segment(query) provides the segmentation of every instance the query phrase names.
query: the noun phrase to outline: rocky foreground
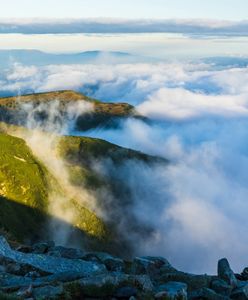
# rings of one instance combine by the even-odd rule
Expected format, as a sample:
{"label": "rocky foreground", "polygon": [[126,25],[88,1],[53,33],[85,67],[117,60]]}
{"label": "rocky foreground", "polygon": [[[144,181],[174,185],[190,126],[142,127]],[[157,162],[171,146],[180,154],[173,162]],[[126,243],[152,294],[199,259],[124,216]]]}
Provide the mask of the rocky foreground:
{"label": "rocky foreground", "polygon": [[234,274],[225,258],[218,261],[218,275],[216,276],[190,274],[179,271],[172,267],[166,259],[161,257],[137,257],[131,261],[126,261],[108,254],[99,252],[86,253],[81,250],[57,246],[52,242],[37,243],[32,246],[19,246],[16,250],[12,249],[4,237],[0,235],[0,299],[108,299],[127,299],[132,300],[139,299],[143,300],[154,299],[221,299],[248,299],[248,269],[244,270],[242,274]]}

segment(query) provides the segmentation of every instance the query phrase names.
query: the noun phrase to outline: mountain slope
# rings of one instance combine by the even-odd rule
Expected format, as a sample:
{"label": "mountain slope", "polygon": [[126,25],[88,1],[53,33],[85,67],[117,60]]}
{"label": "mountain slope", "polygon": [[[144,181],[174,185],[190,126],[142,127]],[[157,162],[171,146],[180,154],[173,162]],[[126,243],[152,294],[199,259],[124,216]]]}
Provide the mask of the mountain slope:
{"label": "mountain slope", "polygon": [[[1,202],[0,200],[1,212],[0,225],[19,239],[30,238],[44,234],[41,226],[45,227],[50,218],[49,197],[53,193],[61,197],[68,197],[68,195],[63,195],[63,191],[56,180],[40,162],[33,155],[31,151],[23,140],[6,134],[0,134],[0,190]],[[75,200],[67,198],[67,209],[74,211],[80,211],[78,218],[85,220],[78,223],[68,225],[83,231],[86,235],[98,238],[102,238],[106,237],[107,233],[105,226],[101,220],[95,215],[84,207],[80,205],[75,206]]]}
{"label": "mountain slope", "polygon": [[[117,180],[111,174],[111,169],[105,168],[105,174],[95,168],[96,163],[104,167],[106,161],[111,162],[118,168],[131,161],[147,164],[160,163],[167,163],[167,161],[138,152],[130,149],[126,149],[99,139],[69,136],[57,137],[55,142],[58,158],[63,162],[63,166],[68,174],[68,181],[64,181],[57,173],[52,172],[49,165],[43,163],[35,157],[31,150],[22,139],[2,133],[0,133],[0,227],[7,231],[19,241],[46,238],[57,240],[66,233],[66,240],[61,243],[74,243],[88,249],[97,249],[107,250],[113,253],[120,253],[120,249],[124,255],[130,252],[129,245],[124,233],[118,230],[118,220],[114,217],[104,220],[98,214],[87,198],[90,194],[90,201],[94,201],[100,210],[124,211],[126,206],[130,204],[130,192],[124,181]],[[138,227],[137,221],[130,211],[128,217],[130,226]],[[15,128],[14,134],[25,135],[30,131]],[[141,226],[143,232],[149,231],[145,224]],[[109,197],[115,199],[113,203],[109,202]],[[44,146],[40,145],[41,149],[46,152]],[[44,140],[47,134],[43,133]]]}
{"label": "mountain slope", "polygon": [[[43,123],[47,121],[49,117],[48,112],[54,109],[54,103],[56,106],[57,114],[64,123],[68,122],[67,118],[73,113],[77,115],[75,126],[77,130],[87,130],[101,126],[102,127],[113,127],[118,126],[119,121],[128,117],[138,117],[133,106],[126,103],[112,103],[102,102],[88,97],[80,93],[68,90],[63,91],[51,92],[25,95],[18,97],[10,97],[0,98],[0,120],[8,123],[25,125],[28,115],[32,112],[34,112],[34,116],[36,123]],[[85,105],[85,107],[79,106],[81,105]],[[71,107],[73,107],[73,112],[71,108]]]}

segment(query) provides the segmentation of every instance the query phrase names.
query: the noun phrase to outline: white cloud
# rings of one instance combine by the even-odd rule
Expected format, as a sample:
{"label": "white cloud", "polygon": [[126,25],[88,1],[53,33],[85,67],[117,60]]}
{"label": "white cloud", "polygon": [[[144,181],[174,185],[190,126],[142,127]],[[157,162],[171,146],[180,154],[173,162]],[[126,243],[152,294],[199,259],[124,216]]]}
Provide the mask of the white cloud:
{"label": "white cloud", "polygon": [[33,87],[35,91],[73,88],[88,92],[91,96],[105,100],[116,101],[126,101],[137,105],[138,109],[145,114],[161,121],[150,124],[135,120],[127,120],[120,129],[96,130],[87,135],[103,138],[115,143],[152,154],[170,158],[172,164],[168,167],[147,168],[141,165],[127,165],[116,172],[132,188],[133,212],[141,221],[152,226],[155,230],[154,238],[135,244],[141,247],[137,250],[139,254],[152,254],[165,256],[178,268],[194,272],[215,272],[217,260],[224,256],[228,257],[236,272],[245,266],[248,241],[246,230],[248,225],[247,212],[248,150],[248,94],[246,82],[248,75],[248,68],[238,68],[219,70],[211,65],[201,64],[175,64],[92,65],[47,66],[29,70],[14,66],[13,70],[2,78],[1,88],[15,89],[17,85],[23,89]]}
{"label": "white cloud", "polygon": [[149,99],[137,107],[138,111],[143,115],[156,119],[164,120],[165,119],[176,119],[181,120],[190,119],[196,117],[202,117],[211,115],[214,116],[248,116],[248,95],[240,95],[236,96],[226,95],[207,95],[200,93],[194,93],[181,88],[176,88],[172,89],[166,88],[162,88],[154,94],[149,97]]}

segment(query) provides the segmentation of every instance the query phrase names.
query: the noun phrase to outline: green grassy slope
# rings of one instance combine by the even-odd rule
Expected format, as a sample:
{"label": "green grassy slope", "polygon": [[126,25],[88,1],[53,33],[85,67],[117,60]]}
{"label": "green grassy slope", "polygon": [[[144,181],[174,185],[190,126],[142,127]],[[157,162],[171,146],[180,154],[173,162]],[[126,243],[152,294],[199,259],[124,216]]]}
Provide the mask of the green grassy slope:
{"label": "green grassy slope", "polygon": [[7,198],[12,199],[19,203],[27,204],[31,207],[35,207],[41,210],[46,210],[48,203],[49,186],[47,173],[44,167],[36,160],[23,140],[8,135],[0,134],[0,141],[0,195]]}
{"label": "green grassy slope", "polygon": [[[61,223],[71,231],[78,234],[81,233],[85,243],[86,239],[90,247],[97,247],[97,249],[106,249],[106,245],[112,243],[112,248],[121,246],[123,241],[119,238],[116,242],[116,230],[113,223],[105,224],[96,214],[85,207],[76,197],[71,195],[63,186],[59,179],[50,174],[48,170],[32,153],[32,152],[22,139],[4,133],[0,133],[0,228],[2,227],[18,240],[22,240],[45,234],[45,226],[52,217],[57,223]],[[114,190],[115,182],[111,178],[110,182],[95,170],[91,166],[92,161],[101,161],[107,159],[111,159],[114,164],[120,164],[128,160],[133,159],[147,163],[159,162],[159,158],[149,156],[139,152],[123,148],[99,139],[80,137],[66,136],[64,137],[58,137],[58,154],[64,161],[70,176],[70,182],[72,186],[83,188],[96,191],[99,188],[105,188]],[[69,212],[73,215],[73,219],[68,223],[51,214],[49,207],[50,201],[59,201],[59,197],[63,198],[63,207],[65,214]],[[55,194],[58,196],[51,199],[50,196]],[[118,183],[124,187],[125,183]],[[116,195],[121,198],[123,195]],[[118,185],[117,190],[121,190]],[[14,133],[18,130],[15,128]]]}
{"label": "green grassy slope", "polygon": [[5,134],[0,134],[0,223],[0,227],[4,227],[8,231],[14,234],[18,240],[30,237],[34,234],[38,235],[40,230],[49,217],[49,193],[55,193],[67,199],[65,209],[75,211],[75,224],[68,224],[76,229],[81,230],[87,235],[94,238],[103,239],[107,237],[107,231],[106,227],[100,219],[92,212],[81,205],[74,199],[70,199],[70,195],[63,194],[63,190],[60,186],[43,165],[35,158],[25,142],[21,139]]}

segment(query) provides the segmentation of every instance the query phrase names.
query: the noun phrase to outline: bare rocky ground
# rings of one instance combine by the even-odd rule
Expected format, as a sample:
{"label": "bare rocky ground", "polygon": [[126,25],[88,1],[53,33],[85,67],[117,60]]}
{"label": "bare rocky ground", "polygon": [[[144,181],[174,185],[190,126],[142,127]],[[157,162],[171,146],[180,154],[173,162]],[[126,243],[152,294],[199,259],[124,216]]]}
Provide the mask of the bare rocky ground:
{"label": "bare rocky ground", "polygon": [[241,274],[234,274],[226,258],[219,260],[217,268],[217,276],[188,274],[177,270],[163,257],[137,257],[129,261],[100,252],[85,252],[79,249],[56,246],[53,241],[37,243],[32,246],[19,246],[13,250],[4,237],[0,235],[0,299],[69,299],[107,299],[111,300],[122,299],[136,300],[163,299],[211,299],[215,300],[228,299],[248,299],[248,271],[246,267]]}

